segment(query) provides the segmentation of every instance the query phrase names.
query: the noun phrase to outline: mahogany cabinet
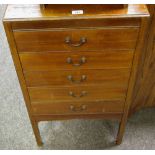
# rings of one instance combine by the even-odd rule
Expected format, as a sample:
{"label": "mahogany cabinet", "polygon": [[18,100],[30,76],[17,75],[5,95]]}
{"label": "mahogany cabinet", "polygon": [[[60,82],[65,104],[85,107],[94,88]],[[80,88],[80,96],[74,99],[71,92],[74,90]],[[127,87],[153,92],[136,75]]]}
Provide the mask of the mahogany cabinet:
{"label": "mahogany cabinet", "polygon": [[113,5],[52,5],[42,10],[39,5],[8,5],[3,22],[6,32],[12,55],[27,108],[34,132],[38,145],[42,144],[41,138],[39,132],[38,125],[39,121],[47,121],[66,119],[88,119],[92,118],[115,119],[119,121],[120,125],[116,141],[117,145],[121,143],[130,107],[130,105],[135,106],[132,102],[133,96],[133,90],[136,81],[139,65],[141,62],[141,58],[145,52],[144,47],[149,15],[146,5],[130,5],[124,7]]}

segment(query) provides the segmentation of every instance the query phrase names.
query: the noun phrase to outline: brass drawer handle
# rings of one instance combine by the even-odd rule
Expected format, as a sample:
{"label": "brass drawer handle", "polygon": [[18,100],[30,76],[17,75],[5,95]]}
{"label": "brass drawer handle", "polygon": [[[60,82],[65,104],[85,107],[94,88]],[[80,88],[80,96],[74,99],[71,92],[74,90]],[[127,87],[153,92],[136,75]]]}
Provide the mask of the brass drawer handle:
{"label": "brass drawer handle", "polygon": [[86,75],[82,75],[80,80],[74,80],[74,79],[72,75],[68,75],[67,78],[67,79],[73,83],[77,83],[78,84],[85,81],[87,78],[87,76]]}
{"label": "brass drawer handle", "polygon": [[87,41],[88,40],[84,37],[81,37],[79,41],[79,43],[73,43],[70,37],[66,37],[65,39],[65,43],[72,47],[79,47],[86,43]]}
{"label": "brass drawer handle", "polygon": [[80,58],[79,63],[74,63],[71,57],[69,57],[67,58],[67,62],[68,64],[72,64],[74,66],[80,66],[85,63],[86,63],[86,58],[84,56]]}
{"label": "brass drawer handle", "polygon": [[74,112],[78,112],[83,111],[87,109],[87,106],[85,105],[81,105],[80,107],[76,107],[73,105],[71,105],[70,108],[70,110]]}
{"label": "brass drawer handle", "polygon": [[74,92],[70,91],[69,94],[71,96],[75,98],[79,98],[83,97],[87,95],[87,92],[86,91],[82,91],[80,95],[76,95]]}

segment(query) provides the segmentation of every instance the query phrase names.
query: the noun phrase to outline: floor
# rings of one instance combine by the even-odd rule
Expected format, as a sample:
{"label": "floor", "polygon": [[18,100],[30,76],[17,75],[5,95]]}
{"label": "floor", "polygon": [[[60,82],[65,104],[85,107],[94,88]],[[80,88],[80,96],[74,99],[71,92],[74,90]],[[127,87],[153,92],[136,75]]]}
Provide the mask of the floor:
{"label": "floor", "polygon": [[9,49],[3,27],[1,18],[2,19],[5,9],[5,5],[0,5],[0,149],[60,149],[58,150],[67,149],[128,149],[155,149],[155,108],[147,109],[142,110],[133,115],[128,121],[123,141],[121,145],[117,146],[113,145],[117,131],[118,123],[113,121],[97,120],[78,120],[62,121],[48,122],[40,123],[41,136],[42,136],[44,143],[44,147],[37,147],[33,133],[28,116],[24,103],[23,97],[21,91],[17,78],[14,66],[11,57]]}

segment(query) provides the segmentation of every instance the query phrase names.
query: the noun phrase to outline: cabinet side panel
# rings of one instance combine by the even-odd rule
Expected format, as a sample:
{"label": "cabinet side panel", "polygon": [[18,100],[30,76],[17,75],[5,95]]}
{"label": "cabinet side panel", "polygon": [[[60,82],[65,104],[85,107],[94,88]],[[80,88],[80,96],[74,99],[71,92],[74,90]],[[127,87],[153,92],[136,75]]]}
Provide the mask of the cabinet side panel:
{"label": "cabinet side panel", "polygon": [[155,91],[154,93],[155,87],[155,70],[155,51],[154,46],[155,48],[154,42],[154,38],[155,28],[154,30],[155,22],[155,14],[154,16],[155,10],[154,12],[155,5],[149,5],[149,10],[151,15],[149,19],[147,28],[146,30],[145,43],[143,47],[143,52],[141,56],[139,65],[138,66],[138,72],[134,89],[134,94],[132,100],[132,104],[130,109],[130,113],[132,113],[143,107],[154,106],[155,106],[154,97],[155,99]]}
{"label": "cabinet side panel", "polygon": [[26,108],[27,107],[30,119],[31,119],[32,114],[31,111],[31,107],[30,100],[26,85],[22,69],[18,53],[16,48],[16,44],[15,44],[13,35],[12,31],[11,24],[10,22],[3,22],[3,23],[7,37],[11,53],[14,63],[16,71],[18,76],[18,81],[19,79],[20,84],[23,94],[26,104]]}
{"label": "cabinet side panel", "polygon": [[148,18],[142,18],[140,31],[139,34],[138,41],[137,39],[137,44],[134,56],[133,61],[132,69],[130,78],[129,83],[127,94],[126,101],[124,108],[124,113],[122,117],[121,123],[119,129],[117,140],[117,144],[121,144],[120,143],[122,140],[123,135],[125,128],[125,124],[126,124],[129,111],[132,101],[133,95],[134,93],[133,92],[137,75],[138,71],[138,65],[140,61],[140,58],[143,53],[143,46],[145,39],[146,32],[148,24]]}

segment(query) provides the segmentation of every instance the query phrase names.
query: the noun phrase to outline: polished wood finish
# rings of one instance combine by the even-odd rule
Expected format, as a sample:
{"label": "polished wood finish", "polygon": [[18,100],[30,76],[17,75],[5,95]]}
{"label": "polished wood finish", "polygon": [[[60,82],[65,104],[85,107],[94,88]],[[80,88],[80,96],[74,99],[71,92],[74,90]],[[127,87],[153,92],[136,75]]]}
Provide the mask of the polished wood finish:
{"label": "polished wood finish", "polygon": [[32,128],[33,126],[33,131],[35,135],[35,136],[38,146],[41,146],[43,144],[41,140],[39,131],[38,126],[38,122],[33,116],[32,107],[31,109],[31,104],[29,96],[27,89],[27,88],[24,77],[20,61],[19,56],[17,52],[17,49],[15,47],[15,43],[13,35],[11,28],[11,24],[8,22],[3,22],[9,44],[11,51],[12,56],[18,77],[20,83],[24,98],[26,103],[26,108],[27,106],[29,117],[31,122]]}
{"label": "polished wood finish", "polygon": [[53,21],[47,20],[40,20],[42,21],[34,20],[30,22],[32,23],[27,23],[26,21],[22,21],[14,22],[12,23],[12,27],[13,31],[20,30],[31,29],[33,30],[42,29],[61,28],[87,28],[91,27],[98,28],[102,28],[108,26],[117,28],[118,27],[123,27],[121,28],[130,27],[140,27],[140,24],[141,22],[139,18],[124,18],[122,23],[122,19],[120,18],[109,18],[108,21],[105,17],[105,19],[101,18],[94,18],[90,19],[72,19],[64,20],[66,19],[56,20],[51,20]]}
{"label": "polished wood finish", "polygon": [[[64,30],[57,29],[59,30],[57,30],[53,29],[49,31],[49,30],[27,31],[16,31],[15,30],[14,35],[19,53],[20,52],[42,52],[47,51],[48,53],[50,48],[54,51],[69,51],[73,50],[78,51],[94,51],[110,49],[120,49],[131,50],[135,49],[136,42],[138,34],[138,28],[121,28],[114,29],[106,28],[104,29],[81,29],[77,31],[76,29]],[[80,43],[80,38],[85,38],[86,42],[82,44],[78,47],[72,47]],[[71,44],[68,44],[64,41],[69,37],[71,41]]]}
{"label": "polished wood finish", "polygon": [[120,121],[122,117],[122,113],[116,113],[112,112],[114,113],[104,113],[95,115],[93,114],[82,114],[70,115],[72,114],[66,115],[51,115],[53,116],[49,115],[33,115],[33,119],[34,117],[36,121],[46,121],[61,120],[76,119],[103,119],[112,120],[120,122]]}
{"label": "polished wood finish", "polygon": [[[120,81],[126,88],[128,85],[128,78],[130,73],[130,69],[123,68],[121,69],[97,69],[91,70],[87,69],[81,70],[62,70],[42,71],[24,71],[24,74],[27,86],[29,87],[42,86],[56,86],[79,85],[92,85],[96,84],[101,85],[117,85]],[[68,77],[72,77],[71,79]],[[87,78],[82,78],[85,77]]]}
{"label": "polished wood finish", "polygon": [[[90,11],[94,9],[102,10],[105,9],[103,10],[107,9],[105,10],[114,9],[120,9],[128,7],[128,4],[116,4],[118,5],[112,4],[114,5],[107,4],[103,6],[99,5],[96,5],[94,8],[92,5],[86,4],[85,5],[79,4],[75,6],[75,5],[70,4],[67,8],[71,10],[74,8],[75,10],[76,8],[76,10],[81,8],[82,7],[85,11],[85,12],[90,10]],[[64,6],[59,4],[60,5],[53,5],[55,6],[48,4],[40,4],[40,8],[44,10],[41,11],[52,10],[54,10],[58,12],[59,11],[63,12],[64,10]]]}
{"label": "polished wood finish", "polygon": [[151,16],[150,16],[148,24],[148,28],[146,32],[147,33],[147,37],[145,39],[145,45],[143,54],[142,54],[140,59],[141,59],[138,70],[137,78],[134,90],[134,94],[132,104],[130,108],[130,114],[131,114],[142,108],[147,107],[154,107],[155,105],[155,81],[154,83],[155,75],[155,65],[154,67],[155,61],[155,44],[154,40],[155,36],[155,5],[147,5]]}
{"label": "polished wood finish", "polygon": [[145,41],[146,32],[147,28],[148,20],[147,18],[143,18],[142,21],[142,23],[140,31],[139,40],[139,44],[137,44],[136,50],[133,60],[133,66],[132,71],[130,77],[130,79],[129,84],[130,82],[128,89],[128,93],[126,99],[126,103],[124,109],[125,112],[124,113],[119,127],[119,133],[118,131],[117,142],[115,143],[119,144],[122,140],[123,134],[125,129],[124,124],[126,124],[129,111],[132,99],[134,94],[133,92],[135,84],[136,78],[138,67],[138,65],[140,61],[140,57],[142,54],[144,49],[143,49]]}
{"label": "polished wood finish", "polygon": [[[133,95],[133,88],[134,88],[138,65],[140,60],[140,56],[143,52],[142,50],[144,42],[147,20],[149,15],[147,10],[146,5],[129,5],[125,8],[119,8],[115,5],[111,8],[104,5],[94,5],[84,6],[85,10],[84,15],[71,15],[70,8],[77,8],[83,6],[81,5],[52,5],[50,9],[41,10],[39,5],[9,5],[4,18],[4,24],[18,76],[22,89],[34,132],[38,145],[42,144],[41,138],[39,132],[38,125],[38,121],[85,118],[107,118],[119,120],[120,124],[116,143],[119,144],[121,143]],[[87,74],[82,82],[78,79]],[[73,77],[65,77],[70,74]],[[59,6],[62,10],[58,11]]]}
{"label": "polished wood finish", "polygon": [[[61,115],[63,114],[68,115],[87,114],[104,114],[117,113],[123,114],[124,102],[118,101],[107,101],[93,102],[89,101],[91,102],[40,102],[32,103],[32,108],[35,116],[36,115],[48,115],[46,114]],[[81,108],[84,107],[83,109]],[[72,108],[73,106],[73,110]]]}
{"label": "polished wood finish", "polygon": [[[28,4],[26,5],[9,5],[6,13],[5,14],[5,21],[27,21],[27,19],[32,20],[57,20],[61,19],[61,20],[65,19],[69,19],[71,20],[76,18],[77,19],[99,19],[97,18],[103,19],[112,18],[116,18],[116,19],[120,17],[123,18],[135,18],[148,17],[148,13],[147,6],[142,4],[136,4],[138,5],[132,4],[128,4],[128,6],[126,9],[120,8],[122,9],[119,9],[115,7],[111,9],[107,8],[105,10],[105,6],[101,5],[96,5],[92,7],[90,4],[90,7],[92,8],[85,7],[90,11],[86,11],[84,14],[80,15],[72,15],[69,4],[64,7],[64,5],[61,5],[62,11],[59,10],[61,9],[56,9],[61,6],[59,5],[53,5],[53,9],[55,10],[48,9],[43,11],[43,13],[41,9],[39,4],[30,5]],[[72,7],[72,9],[73,11],[74,7]]]}
{"label": "polished wood finish", "polygon": [[[127,89],[123,87],[125,86],[121,84],[120,85],[116,84],[114,86],[112,85],[106,85],[102,86],[98,85],[92,86],[78,86],[62,87],[64,88],[58,87],[51,87],[53,88],[45,87],[39,87],[28,88],[30,96],[32,102],[37,102],[55,101],[73,101],[73,102],[77,100],[80,101],[91,101],[110,100],[125,100],[125,93]],[[74,96],[70,95],[70,91],[71,92],[75,95]],[[83,93],[84,92],[86,93]]]}
{"label": "polished wood finish", "polygon": [[[127,51],[114,51],[114,52],[110,50],[111,51],[101,52],[97,52],[99,51],[93,52],[77,52],[79,53],[73,52],[65,52],[61,53],[57,52],[39,53],[25,53],[19,54],[20,59],[24,71],[43,71],[62,70],[68,70],[87,69],[110,69],[127,68],[131,68],[133,55],[133,52]],[[85,58],[85,62],[81,64],[80,61],[83,57]],[[67,63],[68,58],[72,59],[72,63]],[[75,66],[73,65],[79,64],[81,65]]]}

